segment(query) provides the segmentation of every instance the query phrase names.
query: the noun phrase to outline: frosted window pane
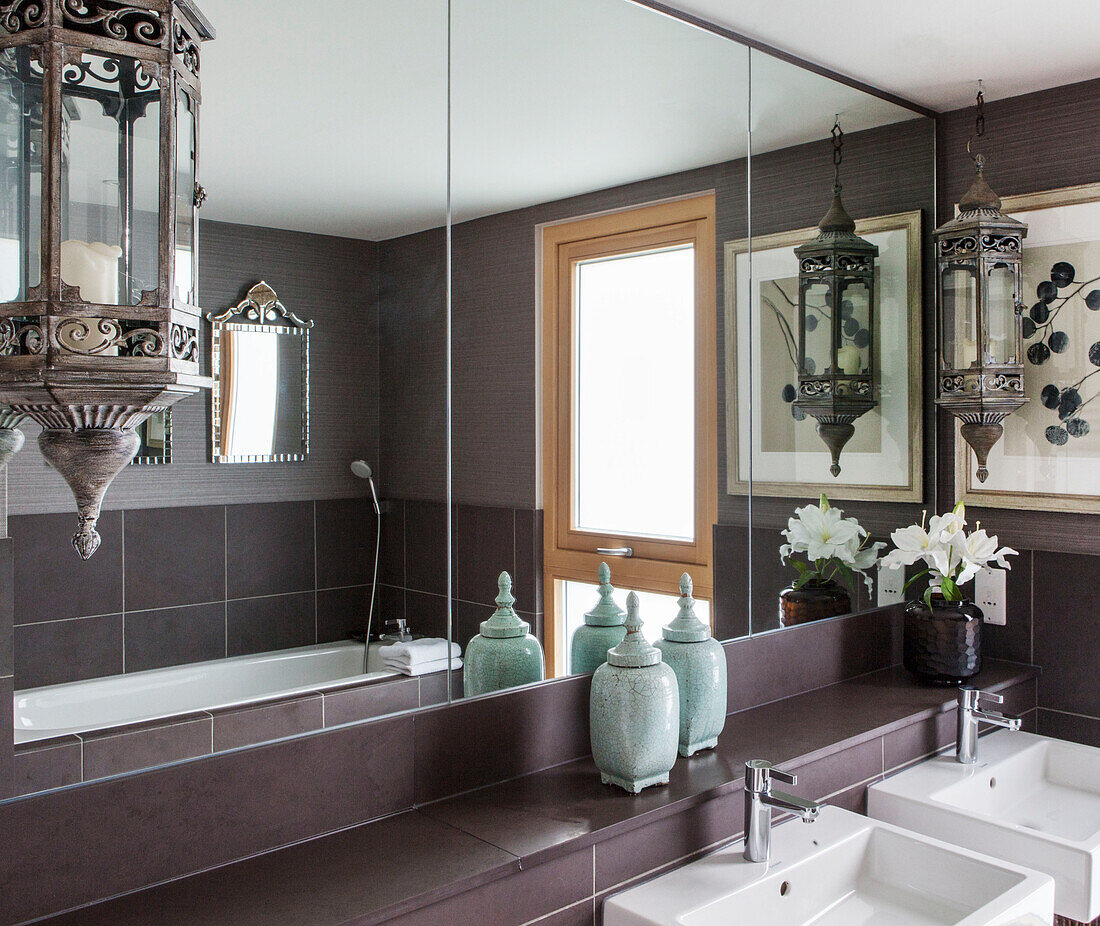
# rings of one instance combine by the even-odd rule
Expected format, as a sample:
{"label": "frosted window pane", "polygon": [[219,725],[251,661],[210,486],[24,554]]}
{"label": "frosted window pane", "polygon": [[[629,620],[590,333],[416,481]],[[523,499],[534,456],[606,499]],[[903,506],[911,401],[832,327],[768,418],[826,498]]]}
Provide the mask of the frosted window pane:
{"label": "frosted window pane", "polygon": [[[643,622],[643,634],[651,643],[661,638],[663,626],[669,623],[678,613],[677,596],[639,591],[639,613]],[[574,631],[584,623],[584,614],[599,602],[599,593],[597,585],[574,581],[564,581],[563,585],[564,597],[564,610],[566,621],[566,645],[568,650]],[[696,600],[695,612],[698,618],[705,623],[710,624],[710,605],[708,601]],[[616,603],[625,610],[628,589],[617,589],[613,597]],[[571,654],[567,651],[565,663],[570,664]]]}
{"label": "frosted window pane", "polygon": [[576,267],[576,354],[574,367],[575,427],[573,446],[576,528],[612,534],[694,540],[694,248],[688,246],[582,262]]}

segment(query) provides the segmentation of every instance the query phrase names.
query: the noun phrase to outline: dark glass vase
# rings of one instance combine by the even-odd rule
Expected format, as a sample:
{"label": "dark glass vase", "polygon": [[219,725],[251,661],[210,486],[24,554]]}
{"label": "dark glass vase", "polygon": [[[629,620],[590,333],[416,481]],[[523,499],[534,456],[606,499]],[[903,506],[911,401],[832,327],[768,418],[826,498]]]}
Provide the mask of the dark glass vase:
{"label": "dark glass vase", "polygon": [[948,601],[938,596],[933,596],[931,609],[922,601],[910,602],[905,608],[904,631],[904,666],[926,684],[948,686],[957,685],[979,674],[982,666],[981,645],[981,626],[984,612],[971,601]]}
{"label": "dark glass vase", "polygon": [[835,581],[830,580],[823,583],[808,583],[799,588],[789,587],[783,590],[780,595],[780,627],[788,627],[811,622],[849,613],[852,609],[849,593]]}

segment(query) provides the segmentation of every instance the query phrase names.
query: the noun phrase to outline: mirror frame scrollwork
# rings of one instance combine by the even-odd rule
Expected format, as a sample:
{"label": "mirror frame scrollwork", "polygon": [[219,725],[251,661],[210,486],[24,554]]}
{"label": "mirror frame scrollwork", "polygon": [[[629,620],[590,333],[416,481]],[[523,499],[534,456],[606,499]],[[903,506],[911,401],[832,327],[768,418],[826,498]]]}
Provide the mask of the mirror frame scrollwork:
{"label": "mirror frame scrollwork", "polygon": [[[205,317],[212,323],[212,363],[213,385],[211,396],[212,410],[212,463],[296,462],[305,461],[309,452],[310,429],[309,416],[310,407],[309,331],[314,325],[314,321],[302,319],[283,305],[274,289],[263,280],[250,287],[245,298],[240,303],[221,312],[208,312]],[[299,336],[302,342],[302,406],[301,451],[296,453],[248,454],[227,454],[223,445],[223,404],[221,366],[222,336],[225,331],[256,331]]]}

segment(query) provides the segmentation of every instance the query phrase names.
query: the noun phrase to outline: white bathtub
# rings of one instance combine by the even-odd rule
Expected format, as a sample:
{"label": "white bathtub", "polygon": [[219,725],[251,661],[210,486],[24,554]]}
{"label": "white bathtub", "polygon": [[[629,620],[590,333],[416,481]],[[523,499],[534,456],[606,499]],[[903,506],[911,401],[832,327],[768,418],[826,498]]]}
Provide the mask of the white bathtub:
{"label": "white bathtub", "polygon": [[17,691],[14,697],[15,744],[26,743],[50,737],[163,718],[194,711],[219,709],[312,691],[321,691],[334,685],[376,680],[397,675],[383,668],[379,644],[372,643],[369,664],[364,666],[364,645],[352,640],[270,652]]}

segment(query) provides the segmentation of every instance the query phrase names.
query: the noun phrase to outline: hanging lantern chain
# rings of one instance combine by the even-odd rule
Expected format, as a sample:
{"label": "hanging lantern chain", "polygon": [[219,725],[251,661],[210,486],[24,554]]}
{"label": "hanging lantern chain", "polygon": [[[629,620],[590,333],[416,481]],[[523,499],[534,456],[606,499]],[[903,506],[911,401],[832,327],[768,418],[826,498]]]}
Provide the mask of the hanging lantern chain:
{"label": "hanging lantern chain", "polygon": [[831,132],[833,143],[834,186],[834,193],[839,193],[841,189],[841,185],[839,181],[839,171],[843,156],[842,152],[843,142],[843,132],[839,124],[839,114],[837,114]]}
{"label": "hanging lantern chain", "polygon": [[979,171],[984,167],[984,154],[972,150],[973,140],[983,137],[985,132],[984,95],[982,81],[979,79],[976,100],[976,109],[975,132],[967,142],[967,151],[972,156]]}

